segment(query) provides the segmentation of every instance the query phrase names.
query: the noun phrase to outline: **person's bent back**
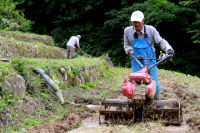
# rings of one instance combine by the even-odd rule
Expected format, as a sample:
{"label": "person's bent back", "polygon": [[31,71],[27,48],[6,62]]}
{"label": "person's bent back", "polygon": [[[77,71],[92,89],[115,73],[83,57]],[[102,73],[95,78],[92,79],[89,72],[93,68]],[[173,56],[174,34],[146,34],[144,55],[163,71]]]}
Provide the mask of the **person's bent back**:
{"label": "person's bent back", "polygon": [[79,41],[81,37],[82,36],[78,35],[76,36],[72,36],[69,40],[66,45],[67,47],[67,58],[70,59],[71,59],[77,56],[78,55],[74,52],[76,48],[75,46],[77,46],[78,50],[81,51],[80,44],[79,46]]}

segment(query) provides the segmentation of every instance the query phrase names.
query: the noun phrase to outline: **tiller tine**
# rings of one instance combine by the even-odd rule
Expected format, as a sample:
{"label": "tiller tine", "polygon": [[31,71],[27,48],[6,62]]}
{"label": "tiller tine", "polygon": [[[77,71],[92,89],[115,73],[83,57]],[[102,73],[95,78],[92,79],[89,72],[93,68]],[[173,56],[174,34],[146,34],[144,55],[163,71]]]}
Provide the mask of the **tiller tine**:
{"label": "tiller tine", "polygon": [[154,119],[154,120],[158,120],[160,119],[164,120],[164,124],[167,125],[181,125],[182,121],[182,110],[180,101],[174,100],[155,100],[148,104],[147,104],[145,109],[144,110],[144,118],[148,118],[150,117]]}
{"label": "tiller tine", "polygon": [[[109,124],[120,123],[120,122],[124,124],[126,123],[127,124],[131,122],[126,120],[129,120],[134,121],[135,111],[135,107],[131,99],[124,100],[110,99],[106,99],[101,102],[101,104],[99,114],[99,123],[102,124]],[[103,117],[103,121],[102,122],[101,117]]]}

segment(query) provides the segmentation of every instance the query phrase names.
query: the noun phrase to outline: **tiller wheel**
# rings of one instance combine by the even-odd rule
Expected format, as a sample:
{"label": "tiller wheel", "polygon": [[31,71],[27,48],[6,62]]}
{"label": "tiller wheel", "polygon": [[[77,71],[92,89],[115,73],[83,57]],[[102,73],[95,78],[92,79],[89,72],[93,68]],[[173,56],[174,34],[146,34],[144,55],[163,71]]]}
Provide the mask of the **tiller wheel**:
{"label": "tiller wheel", "polygon": [[146,104],[146,109],[145,107],[144,112],[145,118],[150,118],[154,120],[163,120],[163,123],[166,125],[181,125],[182,121],[182,110],[180,101],[179,101],[172,99],[170,100],[153,100],[153,102],[150,102]]}
{"label": "tiller wheel", "polygon": [[[125,100],[109,99],[105,99],[107,100],[103,100],[101,103],[99,114],[99,123],[102,124],[112,124],[119,123],[128,124],[134,122],[135,112],[135,104],[133,104],[132,100],[129,99]],[[103,118],[100,117],[104,116],[103,117]],[[104,120],[101,120],[102,119]]]}

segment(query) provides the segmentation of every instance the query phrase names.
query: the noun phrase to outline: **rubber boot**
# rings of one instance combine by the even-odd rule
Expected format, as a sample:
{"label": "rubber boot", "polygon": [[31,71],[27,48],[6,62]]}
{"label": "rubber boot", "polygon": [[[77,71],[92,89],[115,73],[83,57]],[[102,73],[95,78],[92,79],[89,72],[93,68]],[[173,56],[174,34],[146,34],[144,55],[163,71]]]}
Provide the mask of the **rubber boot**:
{"label": "rubber boot", "polygon": [[[161,94],[160,93],[156,93],[154,96],[154,100],[161,100]],[[157,108],[161,108],[161,106],[157,105]]]}
{"label": "rubber boot", "polygon": [[154,100],[161,100],[161,94],[160,93],[156,93],[154,96]]}

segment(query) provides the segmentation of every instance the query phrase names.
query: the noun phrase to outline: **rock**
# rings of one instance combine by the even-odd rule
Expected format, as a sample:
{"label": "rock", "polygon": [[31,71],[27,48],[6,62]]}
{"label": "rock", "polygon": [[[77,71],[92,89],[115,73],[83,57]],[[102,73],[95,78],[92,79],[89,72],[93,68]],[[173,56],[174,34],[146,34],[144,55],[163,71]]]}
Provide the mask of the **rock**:
{"label": "rock", "polygon": [[82,84],[85,84],[86,83],[84,77],[84,72],[80,71],[80,79]]}
{"label": "rock", "polygon": [[75,86],[77,83],[79,86],[83,83],[81,83],[81,80],[79,76],[80,75],[75,75],[75,79],[74,82]]}
{"label": "rock", "polygon": [[60,70],[62,73],[65,73],[65,70],[62,66]]}
{"label": "rock", "polygon": [[106,61],[107,65],[111,67],[115,67],[114,66],[110,58],[111,57],[108,57],[103,55],[98,58],[100,58]]}
{"label": "rock", "polygon": [[68,79],[68,74],[66,72],[64,75],[64,81],[67,81]]}
{"label": "rock", "polygon": [[0,61],[5,62],[10,62],[10,60],[6,58],[0,58]]}
{"label": "rock", "polygon": [[4,80],[3,84],[8,90],[7,89],[7,94],[12,93],[15,98],[19,96],[23,97],[25,96],[26,88],[25,81],[23,77],[19,75],[15,75],[14,77],[9,77],[5,80]]}

